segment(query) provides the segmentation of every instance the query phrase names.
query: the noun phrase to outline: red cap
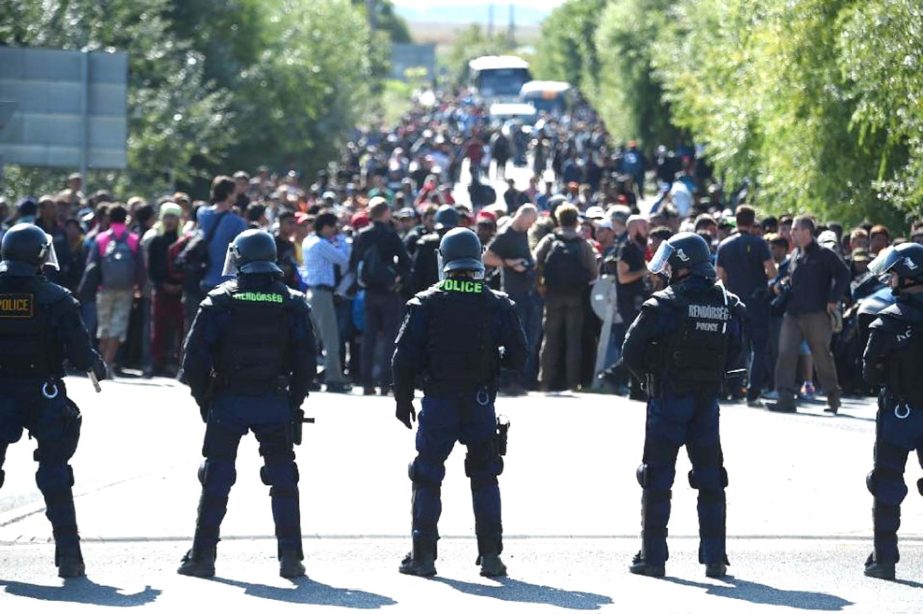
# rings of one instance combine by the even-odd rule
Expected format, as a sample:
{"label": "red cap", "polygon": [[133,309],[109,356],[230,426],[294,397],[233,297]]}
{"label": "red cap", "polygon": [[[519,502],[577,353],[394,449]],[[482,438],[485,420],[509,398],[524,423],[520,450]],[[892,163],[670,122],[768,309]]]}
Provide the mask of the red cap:
{"label": "red cap", "polygon": [[496,215],[489,211],[482,210],[477,214],[476,218],[476,222],[479,223],[486,221],[491,222],[495,224],[497,220]]}
{"label": "red cap", "polygon": [[354,229],[358,230],[365,227],[369,225],[369,218],[367,212],[358,212],[351,217],[350,224]]}

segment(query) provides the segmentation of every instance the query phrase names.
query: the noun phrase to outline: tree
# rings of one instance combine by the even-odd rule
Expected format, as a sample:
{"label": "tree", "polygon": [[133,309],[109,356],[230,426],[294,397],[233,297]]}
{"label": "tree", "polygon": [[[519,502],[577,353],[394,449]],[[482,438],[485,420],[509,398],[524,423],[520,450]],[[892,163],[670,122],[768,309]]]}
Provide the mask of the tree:
{"label": "tree", "polygon": [[486,34],[480,25],[472,24],[457,33],[457,36],[448,50],[438,58],[441,68],[440,72],[449,83],[455,85],[463,82],[467,73],[468,62],[475,58],[487,55],[499,55],[510,51],[509,42],[505,34],[497,34],[491,37]]}
{"label": "tree", "polygon": [[[536,75],[540,78],[570,82],[581,90],[584,95],[593,98],[599,85],[600,61],[595,38],[595,34],[602,14],[607,4],[607,0],[571,0],[555,8],[542,25],[541,43],[536,54],[534,68]],[[607,55],[610,50],[603,50]]]}
{"label": "tree", "polygon": [[[74,0],[50,4],[39,0],[7,0],[0,5],[0,41],[7,45],[78,49],[85,47],[92,49],[116,48],[129,53],[129,118],[128,167],[125,172],[107,173],[107,182],[122,190],[131,189],[150,194],[161,192],[169,187],[174,179],[189,179],[194,172],[190,163],[193,158],[216,159],[233,137],[225,94],[208,90],[203,75],[203,57],[170,34],[166,0],[147,0],[141,3],[130,0]],[[23,184],[42,184],[41,177],[52,175],[47,169],[17,170]]]}

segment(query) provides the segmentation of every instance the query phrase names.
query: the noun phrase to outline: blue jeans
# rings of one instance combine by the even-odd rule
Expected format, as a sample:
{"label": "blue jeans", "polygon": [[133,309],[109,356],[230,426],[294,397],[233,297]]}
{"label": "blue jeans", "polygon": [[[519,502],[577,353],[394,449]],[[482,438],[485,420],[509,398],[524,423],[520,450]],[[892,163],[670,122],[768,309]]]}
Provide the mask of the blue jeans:
{"label": "blue jeans", "polygon": [[510,298],[515,302],[515,310],[525,333],[527,348],[527,356],[526,361],[520,373],[520,384],[527,386],[533,386],[537,383],[538,373],[538,344],[542,329],[542,321],[543,301],[537,292],[532,291],[525,293],[511,294]]}
{"label": "blue jeans", "polygon": [[492,395],[480,394],[485,397],[479,403],[476,392],[449,398],[424,397],[420,414],[416,442],[417,455],[410,467],[410,477],[413,483],[412,518],[412,533],[415,541],[434,547],[438,536],[438,523],[441,513],[441,484],[445,475],[445,462],[457,441],[467,447],[465,466],[466,475],[470,477],[479,554],[499,554],[502,549],[501,501],[497,477],[502,473],[503,463],[496,446],[496,418]]}
{"label": "blue jeans", "polygon": [[769,314],[768,309],[748,314],[744,321],[744,341],[743,350],[745,360],[749,359],[749,387],[747,393],[747,400],[753,400],[758,399],[762,390],[770,379],[771,369],[769,359],[769,343],[770,331]]}
{"label": "blue jeans", "polygon": [[692,466],[689,476],[690,485],[698,491],[698,513],[700,532],[699,561],[706,564],[725,562],[726,558],[726,511],[725,488],[727,484],[727,474],[724,468],[719,432],[719,408],[717,396],[705,394],[681,394],[666,391],[661,395],[648,401],[643,463],[637,470],[637,478],[643,489],[642,502],[642,554],[647,563],[660,564],[668,559],[666,536],[671,507],[672,486],[675,478],[675,464],[679,448],[685,444]]}

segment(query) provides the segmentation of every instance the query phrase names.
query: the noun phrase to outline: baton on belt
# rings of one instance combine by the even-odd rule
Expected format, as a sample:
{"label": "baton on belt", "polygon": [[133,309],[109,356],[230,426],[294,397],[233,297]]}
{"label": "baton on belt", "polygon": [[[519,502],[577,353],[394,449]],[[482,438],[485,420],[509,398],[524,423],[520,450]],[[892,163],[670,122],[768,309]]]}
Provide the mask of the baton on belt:
{"label": "baton on belt", "polygon": [[94,388],[95,392],[101,393],[101,387],[98,379],[93,371],[89,370],[87,374]]}

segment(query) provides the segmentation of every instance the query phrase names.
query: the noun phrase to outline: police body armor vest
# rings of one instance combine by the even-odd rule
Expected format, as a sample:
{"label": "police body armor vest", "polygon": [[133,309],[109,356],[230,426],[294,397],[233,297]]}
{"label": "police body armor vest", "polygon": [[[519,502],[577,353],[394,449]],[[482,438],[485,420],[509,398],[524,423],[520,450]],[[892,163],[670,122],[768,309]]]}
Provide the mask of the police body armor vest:
{"label": "police body armor vest", "polygon": [[60,375],[62,361],[60,349],[56,345],[56,336],[53,330],[55,323],[54,311],[69,296],[65,290],[39,277],[17,277],[0,275],[0,377],[48,377]]}
{"label": "police body armor vest", "polygon": [[443,392],[462,392],[481,387],[492,387],[496,376],[498,361],[497,348],[489,329],[494,312],[495,300],[484,282],[479,281],[447,279],[424,295],[421,302],[426,310],[427,334],[426,357],[426,372],[423,385],[425,390]]}
{"label": "police body armor vest", "polygon": [[680,324],[676,331],[667,339],[665,360],[666,374],[672,381],[699,384],[719,384],[724,380],[728,349],[727,329],[732,316],[727,293],[719,284],[708,287],[677,292],[677,306],[679,310]]}
{"label": "police body armor vest", "polygon": [[896,350],[889,353],[885,358],[885,369],[888,391],[902,403],[906,403],[915,408],[923,409],[923,378],[920,373],[920,369],[923,364],[923,305],[906,302],[899,302],[883,311],[879,316],[882,322],[881,329],[888,334],[896,335]]}
{"label": "police body armor vest", "polygon": [[220,292],[222,306],[229,314],[228,326],[220,342],[216,365],[218,387],[246,394],[258,394],[288,385],[281,378],[289,373],[290,351],[290,297],[287,287],[280,281],[274,281],[271,285],[258,288],[241,288],[233,282],[221,287]]}

